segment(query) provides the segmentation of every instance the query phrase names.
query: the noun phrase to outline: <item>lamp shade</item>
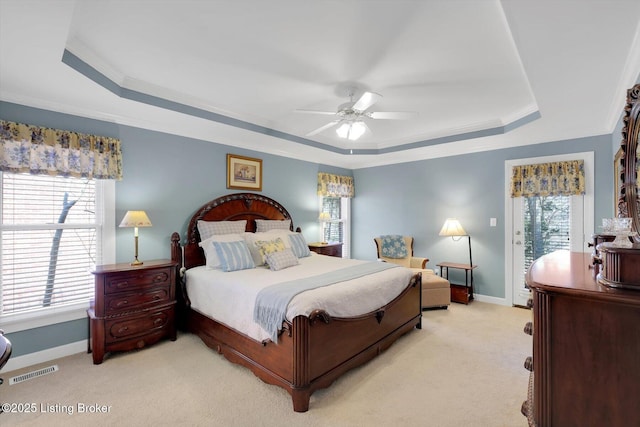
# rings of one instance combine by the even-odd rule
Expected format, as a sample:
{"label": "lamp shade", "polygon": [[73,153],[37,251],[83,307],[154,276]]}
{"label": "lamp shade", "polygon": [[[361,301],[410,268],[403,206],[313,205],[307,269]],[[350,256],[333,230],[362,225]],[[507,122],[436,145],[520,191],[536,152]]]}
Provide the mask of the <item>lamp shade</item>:
{"label": "lamp shade", "polygon": [[152,225],[145,211],[127,211],[127,212],[118,227],[151,227]]}
{"label": "lamp shade", "polygon": [[457,219],[453,218],[447,218],[442,228],[439,233],[440,236],[464,236],[468,235],[462,227],[460,223]]}

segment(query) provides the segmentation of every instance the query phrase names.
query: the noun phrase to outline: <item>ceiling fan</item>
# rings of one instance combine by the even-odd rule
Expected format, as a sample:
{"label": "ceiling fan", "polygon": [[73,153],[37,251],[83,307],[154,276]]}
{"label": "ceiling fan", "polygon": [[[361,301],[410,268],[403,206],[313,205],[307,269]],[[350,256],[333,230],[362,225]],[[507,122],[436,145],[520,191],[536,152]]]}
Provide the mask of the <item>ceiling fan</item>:
{"label": "ceiling fan", "polygon": [[353,92],[349,93],[350,101],[339,106],[337,111],[323,111],[299,109],[294,111],[302,113],[328,115],[337,116],[334,120],[306,134],[307,137],[312,136],[332,127],[339,126],[336,130],[339,137],[353,140],[357,140],[369,128],[363,119],[380,119],[403,120],[410,119],[416,116],[417,112],[390,112],[366,111],[383,97],[379,94],[366,91],[360,97],[357,101],[353,102]]}

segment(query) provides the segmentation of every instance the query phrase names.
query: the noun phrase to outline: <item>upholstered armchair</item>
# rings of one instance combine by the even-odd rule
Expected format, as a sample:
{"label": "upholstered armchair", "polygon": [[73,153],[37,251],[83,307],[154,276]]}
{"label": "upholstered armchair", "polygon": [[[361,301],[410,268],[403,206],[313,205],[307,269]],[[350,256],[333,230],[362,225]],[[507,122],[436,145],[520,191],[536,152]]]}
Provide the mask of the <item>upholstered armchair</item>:
{"label": "upholstered armchair", "polygon": [[374,238],[377,250],[377,256],[379,260],[386,262],[391,262],[411,269],[422,274],[422,308],[435,308],[439,307],[446,308],[450,305],[450,284],[448,280],[436,275],[432,269],[425,268],[429,258],[414,256],[413,247],[414,239],[410,236],[386,235]]}

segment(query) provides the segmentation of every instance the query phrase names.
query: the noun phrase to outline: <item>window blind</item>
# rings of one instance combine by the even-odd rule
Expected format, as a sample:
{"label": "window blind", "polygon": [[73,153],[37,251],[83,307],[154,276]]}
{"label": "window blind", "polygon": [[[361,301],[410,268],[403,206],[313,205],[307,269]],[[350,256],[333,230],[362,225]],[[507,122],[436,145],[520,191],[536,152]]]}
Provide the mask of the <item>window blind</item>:
{"label": "window blind", "polygon": [[92,298],[94,290],[92,268],[96,264],[98,231],[95,206],[96,194],[95,181],[81,178],[17,174],[2,174],[1,254],[2,258],[1,277],[1,305],[0,316],[46,309],[87,301]]}

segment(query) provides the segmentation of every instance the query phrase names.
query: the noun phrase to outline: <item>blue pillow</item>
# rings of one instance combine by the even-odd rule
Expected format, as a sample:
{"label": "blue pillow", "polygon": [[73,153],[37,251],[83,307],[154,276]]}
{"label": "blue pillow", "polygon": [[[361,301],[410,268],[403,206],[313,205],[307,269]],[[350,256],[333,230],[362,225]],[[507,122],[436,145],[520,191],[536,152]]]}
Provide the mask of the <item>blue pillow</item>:
{"label": "blue pillow", "polygon": [[255,268],[255,264],[247,246],[245,241],[219,242],[214,241],[213,244],[220,261],[221,269],[226,272]]}
{"label": "blue pillow", "polygon": [[382,245],[381,252],[382,256],[389,258],[406,258],[408,254],[407,248],[403,236],[399,235],[384,235],[380,236]]}
{"label": "blue pillow", "polygon": [[291,243],[291,248],[296,257],[300,258],[310,256],[310,251],[308,246],[305,240],[303,235],[299,233],[289,234],[289,239]]}

